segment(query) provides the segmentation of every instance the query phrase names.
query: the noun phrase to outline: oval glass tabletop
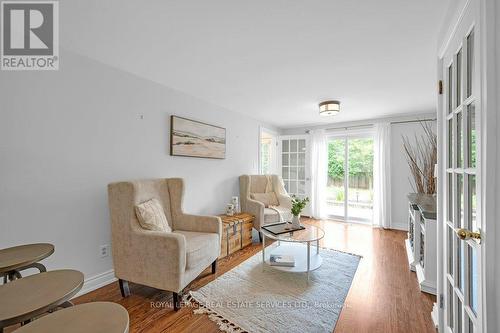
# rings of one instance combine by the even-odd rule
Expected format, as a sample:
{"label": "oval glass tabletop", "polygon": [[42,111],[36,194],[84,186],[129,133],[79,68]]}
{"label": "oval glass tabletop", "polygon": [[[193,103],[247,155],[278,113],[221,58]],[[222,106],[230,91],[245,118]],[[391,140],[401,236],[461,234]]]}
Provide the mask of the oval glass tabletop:
{"label": "oval glass tabletop", "polygon": [[274,234],[262,228],[260,229],[264,236],[272,239],[287,242],[310,242],[319,240],[323,238],[325,234],[323,230],[318,227],[313,225],[303,224],[305,229],[279,234]]}

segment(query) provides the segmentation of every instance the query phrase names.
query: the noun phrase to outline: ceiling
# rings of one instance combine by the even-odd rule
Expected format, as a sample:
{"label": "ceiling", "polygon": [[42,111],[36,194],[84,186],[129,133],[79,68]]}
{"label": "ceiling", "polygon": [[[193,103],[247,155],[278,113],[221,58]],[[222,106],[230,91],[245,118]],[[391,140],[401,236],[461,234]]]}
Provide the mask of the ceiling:
{"label": "ceiling", "polygon": [[[156,1],[89,0],[61,2],[61,45],[76,52],[236,112],[245,114],[281,128],[367,119],[404,114],[430,113],[435,110],[437,34],[449,0],[383,0],[373,1],[333,0],[313,1],[294,0]],[[317,103],[327,99],[337,99],[341,101],[342,112],[338,116],[325,118],[318,115]]]}

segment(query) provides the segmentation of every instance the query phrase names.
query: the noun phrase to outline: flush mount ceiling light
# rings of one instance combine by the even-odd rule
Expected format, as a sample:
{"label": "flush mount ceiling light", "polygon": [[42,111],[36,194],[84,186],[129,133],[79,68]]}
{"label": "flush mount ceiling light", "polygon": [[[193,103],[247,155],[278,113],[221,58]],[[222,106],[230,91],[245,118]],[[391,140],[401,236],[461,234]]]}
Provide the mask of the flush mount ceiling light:
{"label": "flush mount ceiling light", "polygon": [[329,101],[325,101],[320,103],[319,106],[319,112],[321,116],[332,116],[337,115],[340,111],[340,102],[335,100],[331,100]]}

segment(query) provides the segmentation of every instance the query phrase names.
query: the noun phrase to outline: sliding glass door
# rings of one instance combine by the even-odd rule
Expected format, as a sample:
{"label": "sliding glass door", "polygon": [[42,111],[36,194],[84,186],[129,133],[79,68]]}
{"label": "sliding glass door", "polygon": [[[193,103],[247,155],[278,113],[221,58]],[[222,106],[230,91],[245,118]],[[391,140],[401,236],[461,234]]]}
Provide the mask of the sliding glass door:
{"label": "sliding glass door", "polygon": [[328,141],[328,168],[327,166],[328,177],[326,201],[327,213],[331,218],[347,221],[371,222],[373,215],[373,139],[370,135],[359,136],[353,136],[331,137]]}

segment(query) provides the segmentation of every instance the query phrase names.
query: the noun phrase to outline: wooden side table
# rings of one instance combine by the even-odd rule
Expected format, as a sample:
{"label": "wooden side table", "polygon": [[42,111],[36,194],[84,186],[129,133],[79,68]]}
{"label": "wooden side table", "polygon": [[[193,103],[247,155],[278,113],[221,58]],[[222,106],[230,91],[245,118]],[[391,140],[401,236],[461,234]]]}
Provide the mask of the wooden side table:
{"label": "wooden side table", "polygon": [[0,250],[0,277],[3,276],[4,284],[8,282],[22,277],[20,271],[30,268],[36,268],[41,272],[46,272],[45,266],[38,262],[50,256],[54,251],[54,247],[52,244],[44,243],[39,243],[37,244],[29,244],[12,247]]}
{"label": "wooden side table", "polygon": [[84,277],[81,272],[74,270],[56,270],[32,275],[0,286],[0,333],[4,327],[19,323],[25,323],[30,321],[35,317],[59,307],[68,307],[73,305],[69,300],[83,287]]}
{"label": "wooden side table", "polygon": [[246,213],[239,213],[232,216],[223,215],[219,215],[222,221],[223,227],[223,233],[221,243],[221,253],[218,259],[220,259],[241,249],[251,244],[252,242],[252,232],[254,217],[253,215]]}
{"label": "wooden side table", "polygon": [[40,318],[16,330],[15,333],[39,333],[60,332],[83,333],[91,332],[94,333],[129,333],[129,316],[127,310],[122,306],[116,303],[108,302],[93,302],[74,306],[66,309],[60,310],[46,316]]}

